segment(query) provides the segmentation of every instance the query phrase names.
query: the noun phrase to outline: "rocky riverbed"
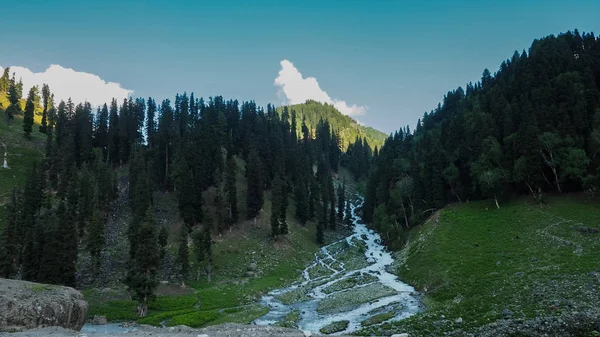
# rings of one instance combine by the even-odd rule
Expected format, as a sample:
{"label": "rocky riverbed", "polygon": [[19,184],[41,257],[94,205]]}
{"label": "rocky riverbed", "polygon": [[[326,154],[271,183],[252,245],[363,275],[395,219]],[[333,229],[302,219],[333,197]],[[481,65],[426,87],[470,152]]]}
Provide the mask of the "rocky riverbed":
{"label": "rocky riverbed", "polygon": [[352,234],[338,241],[324,247],[316,253],[314,262],[302,272],[304,280],[289,287],[272,291],[261,299],[261,303],[270,309],[269,313],[253,322],[259,325],[281,325],[294,327],[314,333],[350,333],[358,330],[362,327],[404,319],[419,312],[421,308],[419,297],[414,288],[398,279],[396,275],[386,269],[394,262],[392,255],[386,250],[378,233],[369,229],[361,221],[357,213],[362,204],[361,201],[351,206],[353,218]]}
{"label": "rocky riverbed", "polygon": [[[122,331],[116,332],[101,333],[87,332],[79,332],[57,327],[53,327],[29,330],[24,332],[12,333],[9,336],[22,337],[43,337],[47,336],[56,337],[140,337],[153,336],[176,337],[269,337],[273,336],[284,337],[295,337],[318,336],[314,334],[306,333],[296,329],[278,327],[234,324],[223,324],[225,325],[214,326],[201,329],[194,329],[184,326],[179,326],[168,328],[160,328],[144,325],[135,327],[124,333]],[[98,326],[99,331],[102,330],[102,326]]]}

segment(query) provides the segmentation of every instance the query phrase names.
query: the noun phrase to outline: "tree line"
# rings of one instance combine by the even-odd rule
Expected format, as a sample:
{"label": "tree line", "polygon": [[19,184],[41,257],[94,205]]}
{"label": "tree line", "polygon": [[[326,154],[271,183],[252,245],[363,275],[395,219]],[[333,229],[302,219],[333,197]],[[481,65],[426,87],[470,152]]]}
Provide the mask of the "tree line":
{"label": "tree line", "polygon": [[501,207],[502,200],[518,194],[528,194],[543,202],[543,193],[559,193],[583,191],[594,196],[600,189],[599,161],[600,139],[600,41],[592,34],[581,34],[576,30],[555,36],[551,35],[533,42],[528,52],[515,52],[512,57],[501,64],[499,69],[493,76],[487,68],[479,82],[448,92],[439,106],[419,120],[413,133],[408,127],[402,128],[389,137],[382,148],[370,160],[371,169],[364,175],[367,181],[363,216],[393,244],[401,243],[404,232],[436,210],[450,203],[486,198],[493,200],[493,207]]}
{"label": "tree line", "polygon": [[[166,250],[170,229],[157,221],[153,197],[156,192],[175,193],[183,225],[177,234],[177,258],[182,281],[191,278],[191,261],[196,268],[196,279],[203,274],[210,280],[213,267],[212,235],[225,233],[244,219],[262,217],[265,191],[270,190],[272,197],[270,220],[273,239],[289,233],[287,214],[290,201],[295,203],[295,217],[302,226],[313,219],[317,228],[316,243],[324,243],[324,233],[350,221],[343,185],[336,192],[331,172],[337,172],[342,154],[339,132],[323,119],[312,129],[304,119],[298,120],[296,111],[283,108],[279,111],[271,105],[261,109],[252,101],[225,100],[220,96],[203,99],[185,93],[176,95],[173,103],[167,98],[159,104],[153,99],[127,98],[120,103],[114,100],[95,109],[89,103],[59,102],[56,107],[49,87],[43,85],[41,100],[35,87],[31,89],[25,111],[13,110],[13,116],[22,112],[26,138],[33,132],[27,110],[41,104],[42,123],[38,130],[47,138],[44,158],[32,167],[24,186],[14,189],[8,208],[8,221],[0,239],[0,276],[56,284],[76,286],[76,261],[82,253],[91,255],[94,273],[100,272],[105,244],[106,225],[118,198],[126,197],[132,213],[128,226],[129,266],[125,282],[139,303],[138,314],[144,316],[158,282],[158,271]],[[246,200],[241,200],[236,177],[239,173],[247,176]],[[203,193],[209,189],[216,191],[210,207],[205,204]],[[14,76],[4,89],[9,93],[15,85]],[[246,214],[240,214],[241,203],[245,203]]]}

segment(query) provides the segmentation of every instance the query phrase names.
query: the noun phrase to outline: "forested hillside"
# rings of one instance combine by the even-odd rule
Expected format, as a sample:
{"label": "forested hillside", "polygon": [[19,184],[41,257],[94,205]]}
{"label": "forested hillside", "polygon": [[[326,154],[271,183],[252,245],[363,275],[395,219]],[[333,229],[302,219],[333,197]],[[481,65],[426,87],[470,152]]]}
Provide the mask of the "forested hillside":
{"label": "forested hillside", "polygon": [[[55,102],[49,88],[44,85],[40,97],[36,86],[30,92],[24,108],[17,101],[19,84],[14,77],[2,76],[2,88],[9,100],[4,117],[10,125],[13,139],[32,142],[41,135],[45,138],[44,157],[27,169],[27,179],[11,191],[0,247],[0,276],[54,284],[78,285],[80,259],[89,257],[93,274],[98,275],[106,265],[115,264],[105,246],[117,233],[107,233],[108,225],[126,222],[128,242],[127,274],[123,281],[139,304],[137,315],[145,316],[158,284],[159,269],[167,256],[175,256],[177,278],[182,282],[203,277],[209,284],[215,268],[214,261],[224,259],[214,255],[214,237],[230,233],[246,219],[254,222],[268,220],[273,244],[290,235],[288,213],[291,208],[295,224],[317,226],[313,240],[318,244],[325,242],[326,230],[334,231],[344,220],[344,186],[341,181],[336,190],[331,173],[337,172],[342,154],[339,133],[325,120],[318,122],[312,131],[293,111],[280,114],[269,104],[264,111],[253,102],[227,101],[218,96],[204,100],[185,93],[177,95],[173,104],[167,98],[158,105],[154,99],[126,99],[122,102],[113,101],[94,110],[89,103]],[[184,223],[175,231],[162,217],[164,198],[172,193],[176,198],[177,217]],[[38,99],[42,108],[40,126],[35,125],[32,118]],[[169,242],[175,242],[175,252],[170,252]],[[269,214],[262,213],[264,204],[268,204]],[[257,228],[247,227],[245,237]],[[302,238],[306,235],[299,233],[293,236]],[[15,133],[17,124],[22,131]]]}
{"label": "forested hillside", "polygon": [[[340,112],[332,105],[321,103],[313,100],[309,100],[304,103],[281,107],[277,109],[280,114],[284,113],[287,109],[288,115],[293,111],[297,113],[298,120],[305,120],[306,124],[311,130],[315,130],[318,124],[322,121],[328,121],[332,128],[338,133],[342,149],[346,150],[349,144],[353,142],[358,138],[365,140],[372,149],[376,147],[381,147],[387,136],[383,133],[370,127],[361,125],[355,120],[348,116],[344,115]],[[301,133],[300,125],[298,124],[297,132]]]}
{"label": "forested hillside", "polygon": [[361,173],[368,177],[364,217],[391,242],[399,242],[406,230],[448,203],[459,203],[475,199],[488,198],[492,201],[490,207],[501,207],[504,199],[520,194],[529,194],[543,202],[545,193],[585,192],[593,196],[600,189],[598,153],[600,149],[600,41],[592,34],[580,34],[577,30],[555,36],[551,35],[533,42],[528,51],[516,52],[508,59],[502,62],[496,74],[484,69],[481,81],[448,92],[439,106],[421,119],[413,133],[406,126],[390,136],[373,160],[372,169]]}

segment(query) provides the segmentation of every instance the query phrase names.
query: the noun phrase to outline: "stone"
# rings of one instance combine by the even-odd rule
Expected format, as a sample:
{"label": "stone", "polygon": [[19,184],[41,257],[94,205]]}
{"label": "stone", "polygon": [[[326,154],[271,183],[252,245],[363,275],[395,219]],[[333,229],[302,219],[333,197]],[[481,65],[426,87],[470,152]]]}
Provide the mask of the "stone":
{"label": "stone", "polygon": [[92,324],[95,325],[106,325],[108,322],[106,317],[101,315],[94,315],[93,319],[92,320]]}
{"label": "stone", "polygon": [[57,326],[78,331],[82,328],[87,318],[88,305],[83,296],[79,291],[69,287],[51,285],[8,279],[0,279],[0,327],[0,331],[16,329],[24,330],[47,326]]}
{"label": "stone", "polygon": [[255,273],[252,271],[248,271],[245,273],[245,277],[251,277],[255,276]]}
{"label": "stone", "polygon": [[307,337],[311,337],[312,335],[313,334],[309,331],[303,330],[305,331],[302,331],[304,336]]}
{"label": "stone", "polygon": [[394,334],[390,336],[392,337],[409,337],[408,333],[403,333],[399,334]]}
{"label": "stone", "polygon": [[205,334],[198,334],[197,337],[209,337],[209,335]]}
{"label": "stone", "polygon": [[455,323],[460,324],[464,323],[463,322],[463,321],[462,317],[460,317],[456,319],[455,322]]}
{"label": "stone", "polygon": [[251,262],[248,266],[247,268],[249,272],[250,271],[254,272],[258,270],[258,266],[256,262]]}
{"label": "stone", "polygon": [[508,309],[504,309],[503,311],[503,315],[504,317],[508,317],[512,316],[513,312]]}
{"label": "stone", "polygon": [[513,274],[514,276],[518,278],[522,278],[525,274],[524,272],[517,272]]}

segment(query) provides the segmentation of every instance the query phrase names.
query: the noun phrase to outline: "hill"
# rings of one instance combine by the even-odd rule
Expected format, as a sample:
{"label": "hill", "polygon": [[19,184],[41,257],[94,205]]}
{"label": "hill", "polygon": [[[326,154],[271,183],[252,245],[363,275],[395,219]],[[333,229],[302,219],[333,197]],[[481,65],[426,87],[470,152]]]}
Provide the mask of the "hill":
{"label": "hill", "polygon": [[[196,327],[227,322],[249,323],[269,310],[256,302],[261,294],[296,280],[319,247],[317,240],[329,242],[346,233],[344,229],[329,230],[319,236],[315,218],[307,215],[300,221],[296,208],[298,195],[312,187],[313,207],[318,194],[335,197],[334,186],[340,184],[344,176],[349,185],[353,178],[341,167],[333,179],[325,162],[335,162],[341,151],[317,148],[318,141],[329,144],[331,140],[318,137],[295,143],[290,140],[295,138],[272,110],[267,118],[255,111],[250,115],[251,119],[224,125],[219,118],[224,109],[228,117],[240,116],[233,104],[227,105],[218,99],[184,114],[186,96],[180,96],[173,111],[166,99],[158,117],[149,114],[146,122],[158,121],[155,128],[138,120],[143,100],[127,100],[119,107],[114,103],[111,108],[119,122],[111,118],[107,129],[108,107],[93,117],[90,104],[60,103],[54,126],[51,156],[39,164],[46,147],[46,138],[35,126],[31,141],[23,137],[21,116],[15,116],[11,123],[2,120],[2,140],[8,143],[10,169],[2,169],[4,199],[9,199],[13,186],[21,188],[14,217],[2,216],[4,230],[1,237],[0,256],[16,255],[2,260],[2,273],[14,277],[18,268],[25,270],[23,278],[51,284],[67,284],[82,289],[90,305],[90,315],[106,315],[109,320],[131,320],[154,325],[187,325]],[[140,249],[132,248],[141,234],[140,224],[153,232],[148,240],[155,252],[153,283],[159,284],[153,292],[157,297],[149,302],[147,315],[140,318],[137,312],[139,297],[132,297],[126,286],[132,261],[142,260]],[[191,199],[194,212],[204,212],[203,220],[186,218],[182,204]],[[312,169],[315,163],[306,161],[296,164],[296,159],[306,160],[313,152],[323,162],[316,178]],[[236,208],[240,216],[229,223],[231,195],[228,191],[234,191]],[[276,222],[285,221],[286,231],[273,236],[273,214],[277,215]],[[259,188],[260,205],[251,204],[248,189]],[[141,134],[144,126],[155,132],[144,145]],[[200,161],[210,156],[194,156],[198,151],[206,155],[210,145],[215,150],[211,160]],[[183,181],[184,174],[193,170],[202,173],[189,177],[203,181]],[[33,162],[37,162],[42,174],[28,175]],[[240,129],[244,131],[235,140],[224,136]],[[323,209],[333,211],[336,198],[328,201]],[[202,138],[211,131],[221,139],[219,143],[210,143],[218,137]],[[144,219],[140,220],[139,205],[142,197]],[[190,271],[184,275],[183,255]],[[197,118],[195,123],[182,123],[188,118]],[[287,158],[289,153],[302,153],[296,158]],[[167,236],[164,247],[161,239],[163,231]],[[202,233],[201,243],[196,242],[197,233]],[[285,214],[279,214],[286,199]],[[199,246],[204,251],[203,257],[198,257]],[[107,138],[112,140],[107,146],[101,144]],[[131,257],[133,250],[139,256],[138,260]],[[284,138],[289,151],[281,147]],[[114,143],[119,146],[112,158]],[[49,257],[61,260],[46,263]],[[155,107],[149,99],[148,111]],[[107,159],[103,160],[103,150],[107,150]],[[164,164],[164,171],[155,170]],[[92,248],[99,241],[100,249]],[[180,130],[168,125],[182,126]],[[199,113],[205,114],[200,122]],[[73,277],[63,278],[68,273]]]}
{"label": "hill", "polygon": [[[425,223],[409,232],[404,248],[397,253],[397,271],[401,279],[411,284],[424,293],[426,311],[406,320],[374,330],[363,331],[363,335],[382,334],[395,331],[408,332],[412,335],[441,335],[445,332],[461,329],[466,332],[484,332],[494,329],[493,325],[481,328],[498,320],[521,322],[519,326],[524,330],[526,320],[541,317],[540,321],[552,321],[552,316],[567,321],[566,317],[575,312],[584,313],[597,307],[600,300],[600,271],[597,266],[600,259],[600,225],[597,220],[600,216],[600,202],[579,196],[551,197],[546,205],[538,206],[533,199],[517,199],[505,204],[498,211],[486,202],[472,202],[448,207],[438,212]],[[563,324],[562,331],[544,331],[550,335],[566,335],[579,327]],[[532,330],[522,335],[541,335],[543,330]],[[581,319],[581,337],[587,327]],[[500,330],[494,335],[504,335]]]}
{"label": "hill", "polygon": [[[37,132],[38,127],[41,119],[40,115],[36,113],[34,117],[34,132],[32,132],[32,139],[28,140],[23,136],[22,119],[22,115],[17,115],[11,123],[7,121],[3,108],[8,105],[8,100],[4,92],[0,92],[0,165],[3,164],[5,149],[7,153],[6,159],[9,169],[5,169],[0,166],[0,200],[0,227],[1,229],[6,221],[5,212],[7,202],[10,200],[12,190],[16,186],[22,186],[25,182],[28,171],[34,163],[40,160],[44,153],[44,146],[46,138],[44,134]],[[20,103],[24,108],[24,100]]]}
{"label": "hill", "polygon": [[302,119],[306,118],[307,126],[314,131],[321,120],[327,120],[334,130],[338,130],[342,141],[341,146],[343,150],[347,149],[349,144],[354,142],[356,137],[365,138],[373,149],[376,145],[379,149],[388,135],[371,127],[362,125],[352,118],[341,113],[332,105],[309,100],[304,103],[281,107],[277,108],[280,115],[286,107],[291,115],[292,111],[295,111],[297,115],[297,131],[301,132]]}
{"label": "hill", "polygon": [[397,244],[401,244],[405,230],[423,221],[426,216],[450,203],[472,200],[493,199],[496,207],[515,196],[527,194],[541,200],[544,193],[586,192],[591,196],[598,195],[600,190],[599,160],[600,144],[600,40],[591,33],[581,34],[576,30],[555,36],[551,35],[533,41],[528,51],[515,52],[510,59],[502,62],[494,74],[485,68],[480,82],[467,84],[466,90],[460,87],[447,93],[440,105],[422,118],[413,132],[402,128],[388,139],[373,162],[366,189],[364,218]]}

